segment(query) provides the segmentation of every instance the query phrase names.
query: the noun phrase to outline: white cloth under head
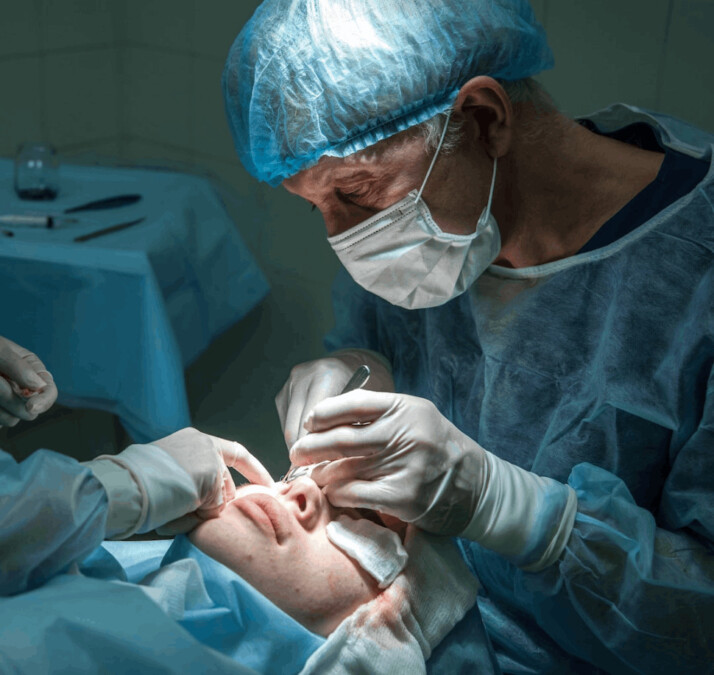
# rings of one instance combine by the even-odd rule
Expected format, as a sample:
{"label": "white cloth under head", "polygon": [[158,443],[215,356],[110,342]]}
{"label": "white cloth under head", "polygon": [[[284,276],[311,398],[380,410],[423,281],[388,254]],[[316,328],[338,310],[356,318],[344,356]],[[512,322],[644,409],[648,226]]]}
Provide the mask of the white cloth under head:
{"label": "white cloth under head", "polygon": [[343,514],[327,525],[327,536],[331,542],[355,561],[376,580],[380,589],[388,587],[407,564],[408,556],[397,533],[366,518],[355,519]]}
{"label": "white cloth under head", "polygon": [[307,661],[300,675],[367,675],[375,672],[375,664],[379,664],[378,673],[408,673],[412,675],[426,674],[426,662],[433,650],[475,603],[479,585],[461,557],[452,538],[428,535],[409,524],[403,545],[409,557],[407,565],[390,586],[371,601],[362,605],[336,628],[326,641]]}

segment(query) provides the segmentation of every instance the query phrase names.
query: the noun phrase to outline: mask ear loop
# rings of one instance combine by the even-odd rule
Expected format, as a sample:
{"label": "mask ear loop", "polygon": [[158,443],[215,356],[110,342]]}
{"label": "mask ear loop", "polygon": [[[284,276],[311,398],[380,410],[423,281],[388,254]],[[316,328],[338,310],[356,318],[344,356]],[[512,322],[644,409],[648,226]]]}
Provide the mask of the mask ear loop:
{"label": "mask ear loop", "polygon": [[497,166],[497,157],[494,157],[494,161],[492,177],[488,201],[486,209],[484,213],[490,215],[491,212],[492,200],[494,192],[495,183]]}
{"label": "mask ear loop", "polygon": [[415,203],[419,201],[421,197],[439,154],[445,139],[446,134],[452,113],[454,109],[449,109],[442,133],[435,153],[421,187],[415,199]]}

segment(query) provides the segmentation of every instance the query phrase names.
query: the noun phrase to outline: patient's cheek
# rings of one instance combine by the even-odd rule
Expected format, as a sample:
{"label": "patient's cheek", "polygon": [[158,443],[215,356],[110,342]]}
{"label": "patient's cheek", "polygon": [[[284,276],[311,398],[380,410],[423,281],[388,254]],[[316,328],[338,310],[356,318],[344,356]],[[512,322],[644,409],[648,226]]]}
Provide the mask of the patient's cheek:
{"label": "patient's cheek", "polygon": [[327,585],[330,591],[330,593],[336,596],[340,593],[340,575],[333,572],[328,572],[327,579]]}

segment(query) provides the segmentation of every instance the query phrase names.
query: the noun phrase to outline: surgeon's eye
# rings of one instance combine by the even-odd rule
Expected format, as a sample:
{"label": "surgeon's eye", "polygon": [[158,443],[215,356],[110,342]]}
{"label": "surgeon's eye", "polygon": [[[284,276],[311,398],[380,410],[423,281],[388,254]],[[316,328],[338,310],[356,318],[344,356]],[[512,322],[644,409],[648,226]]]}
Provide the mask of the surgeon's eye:
{"label": "surgeon's eye", "polygon": [[357,205],[363,205],[367,199],[371,196],[372,191],[371,186],[367,184],[364,184],[355,188],[341,188],[337,190],[338,195],[341,200],[353,203]]}

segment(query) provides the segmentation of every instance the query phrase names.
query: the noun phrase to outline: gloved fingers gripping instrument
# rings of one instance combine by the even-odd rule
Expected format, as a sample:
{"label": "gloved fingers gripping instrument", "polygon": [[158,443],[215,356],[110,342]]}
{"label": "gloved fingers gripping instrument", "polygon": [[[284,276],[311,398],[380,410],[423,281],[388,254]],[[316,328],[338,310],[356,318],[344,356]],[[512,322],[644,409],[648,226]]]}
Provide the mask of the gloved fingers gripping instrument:
{"label": "gloved fingers gripping instrument", "polygon": [[[290,457],[296,465],[330,461],[313,469],[312,476],[334,506],[374,509],[438,534],[464,536],[506,556],[523,569],[534,571],[548,566],[560,556],[573,525],[577,501],[573,489],[556,481],[528,472],[495,456],[456,428],[427,400],[410,396],[360,390],[326,400],[317,405],[309,422],[310,433],[293,446]],[[358,427],[352,426],[356,421],[372,423]]]}
{"label": "gloved fingers gripping instrument", "polygon": [[[371,371],[367,365],[362,364],[354,372],[340,393],[343,394],[361,388],[366,384],[370,377]],[[291,466],[287,473],[283,476],[281,480],[287,483],[301,476],[310,476],[314,465],[308,466]],[[305,423],[307,425],[310,419],[311,413],[310,413]]]}
{"label": "gloved fingers gripping instrument", "polygon": [[304,423],[308,415],[318,403],[328,397],[335,396],[342,392],[355,370],[365,363],[370,369],[370,387],[377,390],[393,391],[393,383],[390,366],[383,356],[372,351],[364,349],[345,349],[331,354],[327,357],[296,365],[292,370],[288,379],[275,398],[276,405],[287,448],[291,448],[296,441],[307,433]]}

